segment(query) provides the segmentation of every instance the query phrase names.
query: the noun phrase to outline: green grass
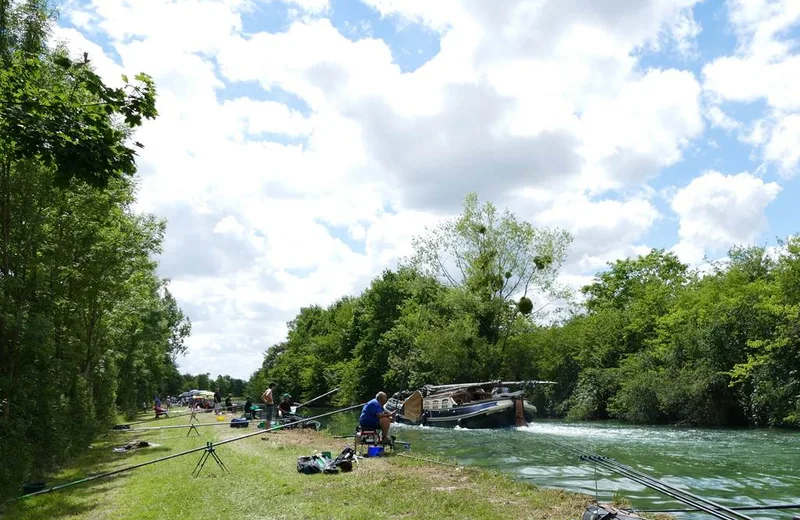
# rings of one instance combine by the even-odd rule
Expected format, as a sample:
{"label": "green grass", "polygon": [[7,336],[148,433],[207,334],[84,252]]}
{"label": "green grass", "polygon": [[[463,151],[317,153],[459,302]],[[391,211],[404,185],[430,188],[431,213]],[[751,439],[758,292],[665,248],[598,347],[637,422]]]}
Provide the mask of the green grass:
{"label": "green grass", "polygon": [[[339,452],[348,441],[333,439],[325,433],[296,430],[259,435],[219,447],[217,452],[231,471],[227,476],[210,459],[199,478],[192,478],[191,473],[201,456],[200,452],[51,493],[18,501],[6,506],[3,517],[10,520],[111,519],[166,519],[170,518],[211,519],[374,519],[378,518],[483,519],[578,519],[591,498],[569,492],[537,488],[495,473],[441,465],[397,456],[361,460],[351,473],[306,475],[296,473],[296,457],[324,450]],[[145,432],[110,434],[97,442],[89,452],[49,480],[48,487],[200,446],[210,440],[215,441],[254,431],[252,424],[248,430],[235,430],[222,426],[200,428],[201,438],[180,429]],[[135,438],[162,445],[122,454],[111,453],[111,448]],[[155,421],[140,426],[188,424],[188,417]],[[201,422],[213,422],[213,414],[202,414]]]}

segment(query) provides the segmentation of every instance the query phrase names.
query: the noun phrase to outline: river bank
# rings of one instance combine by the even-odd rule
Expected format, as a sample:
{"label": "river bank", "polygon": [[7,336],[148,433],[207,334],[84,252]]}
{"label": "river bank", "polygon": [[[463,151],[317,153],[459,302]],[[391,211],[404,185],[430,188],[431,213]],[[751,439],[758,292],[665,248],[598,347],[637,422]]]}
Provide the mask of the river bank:
{"label": "river bank", "polygon": [[[590,497],[569,491],[539,488],[498,473],[474,468],[457,468],[401,457],[366,458],[349,473],[334,475],[303,475],[296,472],[296,457],[319,451],[339,452],[348,441],[334,439],[329,433],[297,430],[264,434],[220,447],[217,452],[232,473],[225,476],[212,460],[206,464],[199,478],[192,478],[191,473],[200,457],[198,453],[148,466],[114,477],[90,482],[60,491],[16,502],[5,509],[3,517],[8,519],[49,520],[64,518],[92,520],[128,518],[143,519],[183,518],[232,520],[245,518],[290,519],[456,518],[493,519],[500,518],[575,519],[580,517]],[[225,426],[200,427],[200,438],[193,433],[188,437],[183,429],[110,434],[94,444],[90,452],[49,480],[50,486],[135,464],[241,434],[246,430],[232,430]],[[134,439],[144,440],[160,445],[126,453],[113,453],[112,448]],[[149,423],[141,426],[189,424],[187,416]],[[213,417],[205,414],[200,420],[207,423]]]}

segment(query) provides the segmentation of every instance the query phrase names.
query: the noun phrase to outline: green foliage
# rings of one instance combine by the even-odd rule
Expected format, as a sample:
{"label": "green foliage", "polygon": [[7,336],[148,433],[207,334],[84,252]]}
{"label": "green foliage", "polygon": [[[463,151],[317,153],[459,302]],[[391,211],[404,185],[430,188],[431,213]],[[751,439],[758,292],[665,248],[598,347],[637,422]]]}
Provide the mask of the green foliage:
{"label": "green foliage", "polygon": [[[519,334],[530,329],[536,316],[529,294],[550,298],[566,296],[555,282],[558,268],[563,261],[570,241],[569,235],[557,230],[537,229],[506,212],[500,215],[491,203],[479,206],[475,194],[466,197],[463,215],[417,239],[415,256],[397,271],[385,271],[358,298],[345,298],[326,308],[315,306],[304,308],[289,325],[288,340],[267,350],[262,368],[279,387],[305,399],[317,396],[336,386],[342,387],[333,400],[341,405],[372,397],[380,388],[390,392],[414,388],[427,383],[459,381],[533,372],[510,361],[504,352],[507,348],[523,355],[527,345],[517,339]],[[456,279],[446,268],[452,264],[460,274]],[[264,374],[258,371],[251,379],[251,384]]]}
{"label": "green foliage", "polygon": [[93,71],[87,57],[73,62],[62,49],[50,50],[47,45],[50,17],[44,0],[0,1],[0,255],[0,400],[3,404],[0,419],[0,493],[14,493],[23,479],[36,478],[86,446],[115,420],[118,410],[130,413],[176,377],[175,357],[182,352],[191,326],[157,274],[154,258],[160,251],[165,223],[151,216],[136,214],[131,207],[134,200],[135,145],[128,145],[128,134],[146,118],[155,117],[155,90],[148,76],[138,75],[136,84],[120,89],[108,88]]}
{"label": "green foliage", "polygon": [[0,135],[6,136],[0,143],[1,154],[12,162],[35,158],[44,166],[52,168],[55,174],[55,181],[63,187],[74,177],[95,186],[104,186],[110,178],[134,175],[137,143],[129,144],[127,136],[131,129],[141,125],[143,119],[151,119],[157,116],[155,105],[155,87],[151,78],[145,74],[137,74],[133,85],[124,78],[126,85],[121,88],[109,88],[93,70],[86,54],[79,60],[71,60],[64,48],[48,51],[46,37],[50,23],[45,2],[27,2],[11,6],[4,1],[1,32],[4,36],[0,51],[3,66],[0,70]]}
{"label": "green foliage", "polygon": [[[800,426],[800,251],[800,238],[790,238],[782,247],[779,257],[769,256],[763,248],[732,248],[727,262],[718,264],[704,275],[690,270],[671,253],[655,250],[641,257],[616,261],[584,288],[585,311],[545,327],[531,320],[532,300],[526,296],[505,300],[493,290],[485,273],[502,272],[501,280],[509,280],[508,271],[488,269],[495,257],[479,245],[463,254],[466,277],[455,284],[431,265],[384,273],[358,298],[347,298],[325,309],[318,307],[305,308],[290,325],[289,340],[267,351],[263,368],[283,386],[313,397],[334,386],[342,386],[334,401],[344,405],[368,398],[381,388],[390,393],[430,384],[501,378],[554,380],[556,385],[538,388],[529,396],[543,414],[577,419],[620,419],[632,422],[710,425]],[[496,215],[490,207],[472,228],[476,242],[491,236],[496,228]],[[441,254],[430,237],[417,257],[418,265]],[[475,200],[468,199],[466,214],[476,220]],[[486,327],[487,316],[496,319],[494,333]],[[452,222],[451,232],[463,220]]]}
{"label": "green foliage", "polygon": [[529,298],[522,296],[517,304],[518,311],[525,316],[530,315],[533,309],[533,303]]}

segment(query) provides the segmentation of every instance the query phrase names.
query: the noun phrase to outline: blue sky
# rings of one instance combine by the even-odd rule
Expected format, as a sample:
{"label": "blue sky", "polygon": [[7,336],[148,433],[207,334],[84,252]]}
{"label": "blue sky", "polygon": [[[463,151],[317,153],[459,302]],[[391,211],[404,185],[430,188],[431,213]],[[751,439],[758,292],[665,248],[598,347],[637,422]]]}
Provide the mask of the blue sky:
{"label": "blue sky", "polygon": [[800,161],[800,94],[797,62],[800,16],[791,0],[761,0],[762,10],[743,0],[634,0],[595,4],[588,0],[511,0],[491,5],[480,0],[75,0],[63,3],[57,34],[76,54],[88,49],[101,76],[116,80],[121,73],[149,72],[157,82],[160,117],[141,129],[139,209],[169,218],[161,269],[178,301],[197,314],[184,369],[196,372],[215,365],[221,372],[246,378],[266,348],[284,338],[287,322],[302,305],[325,304],[363,289],[373,277],[411,252],[411,238],[458,210],[458,204],[469,189],[537,225],[557,226],[573,232],[574,244],[563,270],[565,282],[578,287],[611,260],[646,252],[649,247],[672,249],[693,266],[723,255],[733,243],[768,244],[799,230],[794,204],[800,194],[796,175]]}

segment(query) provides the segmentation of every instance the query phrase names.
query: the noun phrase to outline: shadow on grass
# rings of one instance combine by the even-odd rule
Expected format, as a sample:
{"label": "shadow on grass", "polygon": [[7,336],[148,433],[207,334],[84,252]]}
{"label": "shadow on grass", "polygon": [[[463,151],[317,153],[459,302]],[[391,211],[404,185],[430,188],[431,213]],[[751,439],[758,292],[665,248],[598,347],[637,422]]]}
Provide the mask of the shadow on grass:
{"label": "shadow on grass", "polygon": [[[26,497],[19,497],[13,502],[5,503],[0,511],[2,518],[10,520],[35,518],[50,519],[67,518],[86,513],[98,507],[103,501],[103,497],[112,492],[128,478],[131,474],[121,474],[106,478],[79,484],[65,489],[41,495]],[[54,479],[48,483],[48,487],[53,487],[65,484],[73,480]]]}
{"label": "shadow on grass", "polygon": [[[54,519],[72,517],[86,513],[94,509],[136,472],[132,471],[81,483],[45,494],[27,497],[6,494],[3,498],[10,501],[4,503],[0,501],[0,517],[9,519],[38,518]],[[174,450],[170,447],[162,445],[135,449],[124,452],[114,452],[112,448],[122,446],[133,441],[132,437],[124,438],[109,436],[98,439],[91,448],[77,456],[65,467],[44,479],[48,489],[123,468],[167,455]],[[145,440],[146,435],[138,435],[135,440]],[[147,438],[148,442],[159,444],[156,440]],[[10,492],[21,492],[21,487]]]}

